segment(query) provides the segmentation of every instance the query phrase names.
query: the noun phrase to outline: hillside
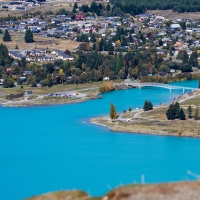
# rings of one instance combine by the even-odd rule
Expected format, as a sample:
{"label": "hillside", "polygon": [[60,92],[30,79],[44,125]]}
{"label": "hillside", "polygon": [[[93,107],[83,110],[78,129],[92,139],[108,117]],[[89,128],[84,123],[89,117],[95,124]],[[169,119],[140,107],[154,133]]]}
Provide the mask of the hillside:
{"label": "hillside", "polygon": [[85,192],[79,191],[66,191],[54,192],[42,195],[35,196],[27,199],[28,200],[66,200],[101,200],[99,199],[106,200],[195,200],[199,199],[200,193],[200,181],[196,181],[194,182],[183,182],[171,183],[161,184],[139,185],[129,185],[118,188],[115,189],[107,193],[104,197],[100,198],[91,197],[91,199]]}
{"label": "hillside", "polygon": [[112,0],[111,1],[114,5],[120,7],[124,13],[124,11],[128,11],[132,6],[130,5],[137,5],[137,8],[140,9],[147,10],[145,9],[152,10],[158,10],[156,9],[165,10],[172,9],[173,11],[182,12],[195,12],[200,11],[200,1],[198,0],[189,0],[191,1],[183,0],[151,0],[153,1],[144,0],[143,1],[133,0]]}

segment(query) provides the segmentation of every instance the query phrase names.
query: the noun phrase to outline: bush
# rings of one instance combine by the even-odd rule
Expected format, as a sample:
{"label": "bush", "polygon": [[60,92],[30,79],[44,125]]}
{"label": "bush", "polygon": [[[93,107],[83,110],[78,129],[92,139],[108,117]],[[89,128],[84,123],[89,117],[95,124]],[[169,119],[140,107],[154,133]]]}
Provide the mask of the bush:
{"label": "bush", "polygon": [[109,92],[115,90],[114,84],[111,82],[104,82],[106,83],[102,83],[99,88],[99,91],[102,93]]}
{"label": "bush", "polygon": [[192,71],[192,66],[191,66],[187,64],[184,65],[179,69],[183,72],[192,72],[193,70]]}
{"label": "bush", "polygon": [[146,111],[154,109],[153,108],[153,104],[149,101],[145,101],[144,104],[143,108],[145,112]]}

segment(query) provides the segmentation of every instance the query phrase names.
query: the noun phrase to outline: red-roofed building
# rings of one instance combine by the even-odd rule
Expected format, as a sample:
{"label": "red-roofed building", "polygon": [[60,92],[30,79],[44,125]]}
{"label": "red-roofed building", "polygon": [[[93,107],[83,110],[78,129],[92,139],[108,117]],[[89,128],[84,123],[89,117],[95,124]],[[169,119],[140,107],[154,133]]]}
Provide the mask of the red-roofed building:
{"label": "red-roofed building", "polygon": [[83,20],[84,19],[84,15],[82,14],[77,14],[76,16],[76,20]]}

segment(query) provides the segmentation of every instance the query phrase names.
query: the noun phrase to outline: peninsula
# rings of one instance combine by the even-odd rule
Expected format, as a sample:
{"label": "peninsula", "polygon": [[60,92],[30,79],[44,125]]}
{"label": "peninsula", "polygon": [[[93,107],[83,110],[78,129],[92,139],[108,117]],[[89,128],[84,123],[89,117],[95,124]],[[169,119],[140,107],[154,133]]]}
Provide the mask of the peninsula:
{"label": "peninsula", "polygon": [[[106,116],[90,119],[91,123],[92,123],[108,127],[112,131],[126,132],[135,133],[142,133],[158,135],[184,136],[191,137],[200,137],[200,121],[196,120],[193,118],[189,118],[187,113],[186,115],[186,120],[178,120],[180,119],[172,120],[168,120],[166,114],[169,105],[160,105],[154,107],[154,109],[147,111],[142,110],[144,109],[138,109],[124,112],[118,115],[117,119],[111,119],[110,116]],[[195,91],[193,92],[184,94],[177,99],[180,104],[180,106],[186,114],[187,112],[188,106],[190,106],[194,113],[194,109],[198,110],[200,99],[200,91]]]}

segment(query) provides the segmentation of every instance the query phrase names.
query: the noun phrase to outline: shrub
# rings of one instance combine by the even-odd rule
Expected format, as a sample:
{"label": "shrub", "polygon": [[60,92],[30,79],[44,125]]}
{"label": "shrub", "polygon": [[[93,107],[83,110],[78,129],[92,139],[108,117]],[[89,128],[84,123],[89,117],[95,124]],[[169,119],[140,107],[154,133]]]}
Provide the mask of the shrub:
{"label": "shrub", "polygon": [[109,92],[115,90],[114,84],[111,82],[104,82],[106,83],[102,83],[99,88],[99,91],[102,93]]}
{"label": "shrub", "polygon": [[146,111],[154,109],[153,108],[153,104],[149,101],[145,101],[144,104],[143,108],[145,112]]}

